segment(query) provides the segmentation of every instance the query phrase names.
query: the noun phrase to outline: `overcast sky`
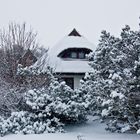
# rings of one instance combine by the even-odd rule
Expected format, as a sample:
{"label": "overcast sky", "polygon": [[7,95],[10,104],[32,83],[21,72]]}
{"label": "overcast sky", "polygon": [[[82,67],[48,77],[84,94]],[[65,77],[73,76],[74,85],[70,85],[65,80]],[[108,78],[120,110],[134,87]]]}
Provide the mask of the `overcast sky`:
{"label": "overcast sky", "polygon": [[7,26],[9,22],[13,21],[21,23],[25,21],[27,24],[32,26],[38,33],[40,42],[46,46],[51,46],[55,44],[71,31],[74,27],[91,42],[97,45],[100,36],[100,32],[104,29],[110,32],[113,34],[118,36],[122,27],[127,24],[131,26],[134,30],[139,28],[138,23],[139,25],[140,7],[140,0],[0,0],[0,28]]}

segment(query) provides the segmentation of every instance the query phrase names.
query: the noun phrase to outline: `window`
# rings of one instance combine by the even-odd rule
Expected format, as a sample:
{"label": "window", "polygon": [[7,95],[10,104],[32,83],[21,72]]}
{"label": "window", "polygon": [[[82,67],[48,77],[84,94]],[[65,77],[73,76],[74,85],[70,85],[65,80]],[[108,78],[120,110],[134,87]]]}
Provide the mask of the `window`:
{"label": "window", "polygon": [[81,59],[86,59],[85,55],[86,57],[86,54],[88,54],[92,51],[90,49],[82,48],[70,48],[68,49],[67,49],[63,51],[59,54],[58,53],[58,57],[65,58]]}
{"label": "window", "polygon": [[82,52],[74,51],[76,52],[71,52],[71,58],[81,59],[85,59],[85,54],[86,53]]}
{"label": "window", "polygon": [[71,58],[77,58],[77,52],[71,52]]}
{"label": "window", "polygon": [[66,82],[67,85],[73,89],[74,89],[74,78],[70,77],[62,77],[61,79]]}
{"label": "window", "polygon": [[85,57],[85,56],[84,52],[79,52],[79,59],[84,59]]}

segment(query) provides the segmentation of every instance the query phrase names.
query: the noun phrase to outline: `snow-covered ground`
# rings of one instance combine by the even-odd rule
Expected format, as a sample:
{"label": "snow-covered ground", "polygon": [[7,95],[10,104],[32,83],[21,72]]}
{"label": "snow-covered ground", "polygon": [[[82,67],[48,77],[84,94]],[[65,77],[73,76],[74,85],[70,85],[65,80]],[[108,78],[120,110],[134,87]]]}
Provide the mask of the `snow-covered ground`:
{"label": "snow-covered ground", "polygon": [[73,125],[66,127],[67,133],[57,133],[41,134],[21,135],[8,135],[4,137],[1,137],[0,140],[140,140],[140,135],[132,134],[123,134],[113,133],[105,131],[105,124],[99,123],[98,121],[94,121],[90,120],[85,124]]}

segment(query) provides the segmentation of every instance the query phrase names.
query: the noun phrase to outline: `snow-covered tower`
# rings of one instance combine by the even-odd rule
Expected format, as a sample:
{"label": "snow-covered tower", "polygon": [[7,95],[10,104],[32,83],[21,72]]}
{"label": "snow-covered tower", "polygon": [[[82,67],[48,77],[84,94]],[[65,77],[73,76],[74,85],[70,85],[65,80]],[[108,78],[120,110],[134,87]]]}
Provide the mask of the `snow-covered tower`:
{"label": "snow-covered tower", "polygon": [[[84,37],[78,33],[76,29],[73,29],[72,32],[71,32],[66,36],[57,44],[49,49],[48,54],[44,55],[35,65],[41,64],[40,65],[40,69],[44,72],[48,64],[54,69],[56,76],[59,76],[59,78],[65,81],[67,85],[68,85],[74,89],[79,87],[80,78],[81,80],[84,76],[85,72],[89,71],[90,69],[90,67],[86,58],[86,54],[88,54],[95,49],[95,46],[91,43]],[[42,63],[43,61],[43,65]]]}

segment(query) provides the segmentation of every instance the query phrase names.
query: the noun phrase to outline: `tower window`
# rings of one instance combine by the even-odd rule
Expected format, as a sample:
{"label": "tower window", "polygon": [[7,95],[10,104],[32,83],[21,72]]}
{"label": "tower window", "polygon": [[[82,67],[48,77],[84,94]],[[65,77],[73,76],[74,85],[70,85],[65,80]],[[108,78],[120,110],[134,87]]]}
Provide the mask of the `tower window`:
{"label": "tower window", "polygon": [[77,58],[77,52],[71,52],[71,58]]}
{"label": "tower window", "polygon": [[58,56],[58,57],[65,58],[81,59],[86,59],[85,55],[86,57],[86,54],[88,54],[92,51],[90,49],[82,48],[70,48],[68,49],[67,49],[61,52]]}
{"label": "tower window", "polygon": [[79,52],[79,59],[85,59],[85,53],[83,52]]}

